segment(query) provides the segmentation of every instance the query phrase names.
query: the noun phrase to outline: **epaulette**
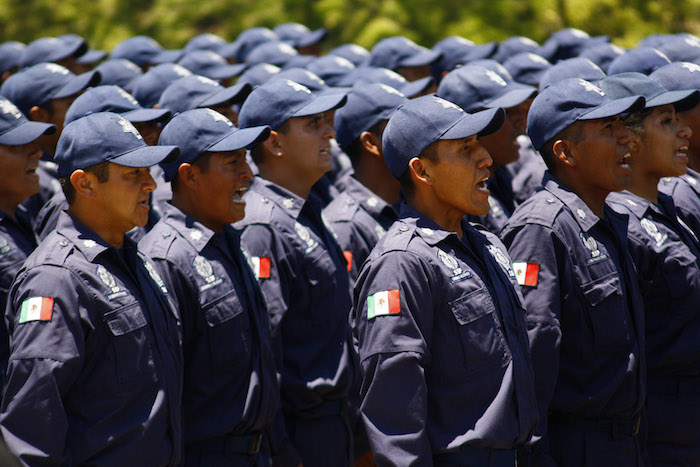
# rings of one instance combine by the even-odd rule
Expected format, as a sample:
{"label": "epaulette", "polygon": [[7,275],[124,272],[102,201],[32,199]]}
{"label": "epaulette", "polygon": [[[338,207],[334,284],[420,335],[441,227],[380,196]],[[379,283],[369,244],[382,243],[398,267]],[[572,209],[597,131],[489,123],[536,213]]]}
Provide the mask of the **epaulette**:
{"label": "epaulette", "polygon": [[530,207],[527,213],[527,222],[533,224],[537,224],[549,227],[553,226],[559,213],[564,207],[564,203],[553,195],[546,195],[538,198]]}
{"label": "epaulette", "polygon": [[63,266],[75,247],[68,239],[54,232],[42,242],[47,247],[39,248],[30,256],[31,262],[27,261],[24,268],[28,268],[41,265],[48,265]]}
{"label": "epaulette", "polygon": [[326,215],[330,222],[347,222],[352,221],[361,204],[356,200],[345,192],[334,199],[324,210],[324,214]]}
{"label": "epaulette", "polygon": [[415,232],[415,226],[410,226],[401,221],[396,221],[391,227],[385,236],[381,241],[385,253],[391,251],[406,251]]}
{"label": "epaulette", "polygon": [[251,193],[251,195],[247,202],[246,210],[244,219],[234,224],[234,227],[241,229],[248,225],[255,224],[269,224],[272,218],[272,215],[275,205],[269,198],[263,197],[256,193]]}
{"label": "epaulette", "polygon": [[[147,251],[150,257],[156,259],[165,259],[169,257],[169,252],[177,237],[178,237],[178,233],[170,226],[164,223],[157,232],[152,232],[153,238],[151,239],[147,237],[148,243],[141,241],[144,245],[144,251]],[[149,246],[145,249],[146,244]]]}

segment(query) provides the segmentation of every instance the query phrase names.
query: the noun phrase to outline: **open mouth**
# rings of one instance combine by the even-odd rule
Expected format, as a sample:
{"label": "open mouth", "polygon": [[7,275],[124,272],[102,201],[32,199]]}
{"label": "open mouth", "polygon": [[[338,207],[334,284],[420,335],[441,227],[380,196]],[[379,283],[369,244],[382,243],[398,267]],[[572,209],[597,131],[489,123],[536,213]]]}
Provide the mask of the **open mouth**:
{"label": "open mouth", "polygon": [[329,148],[325,148],[320,151],[320,155],[324,157],[330,158],[331,157],[330,146]]}
{"label": "open mouth", "polygon": [[630,169],[629,160],[630,162],[631,155],[629,152],[625,154],[618,160],[618,165],[622,168],[626,169]]}
{"label": "open mouth", "polygon": [[476,188],[480,191],[486,194],[490,194],[490,190],[488,189],[487,184],[490,176],[486,176],[480,180],[476,185]]}
{"label": "open mouth", "polygon": [[682,146],[674,151],[673,156],[687,162],[688,160],[687,154],[688,148],[688,146]]}
{"label": "open mouth", "polygon": [[233,203],[240,204],[245,204],[243,197],[243,196],[249,187],[243,187],[236,190],[231,198]]}

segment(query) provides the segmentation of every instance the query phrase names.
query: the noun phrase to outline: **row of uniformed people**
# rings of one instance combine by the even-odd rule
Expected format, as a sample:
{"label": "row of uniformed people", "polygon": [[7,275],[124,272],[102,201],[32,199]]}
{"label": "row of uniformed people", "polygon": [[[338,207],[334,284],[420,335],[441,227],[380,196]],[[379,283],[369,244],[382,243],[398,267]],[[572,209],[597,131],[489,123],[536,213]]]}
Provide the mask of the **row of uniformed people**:
{"label": "row of uniformed people", "polygon": [[[251,238],[256,238],[252,242],[259,250],[263,256],[254,256],[252,260],[253,264],[257,264],[256,268],[259,276],[261,270],[264,273],[272,274],[272,271],[277,270],[277,268],[275,268],[276,264],[272,262],[273,256],[272,248],[271,244],[276,245],[281,242],[283,245],[284,243],[281,239],[285,238],[285,234],[289,236],[289,232],[285,232],[282,228],[282,234],[279,234],[279,239],[272,241],[271,236],[268,242],[262,241],[257,241],[263,236],[262,232],[266,231],[262,228],[258,228],[258,235],[255,236],[251,236]],[[294,238],[298,244],[301,239],[301,246],[307,249],[311,249],[309,253],[317,248],[313,244],[319,240],[323,242],[324,241],[331,243],[333,243],[326,238],[324,240],[323,236],[328,237],[328,233],[323,233],[323,226],[319,222],[317,218],[314,222],[312,213],[305,213],[312,218],[307,222],[309,222],[308,226],[304,225],[304,222],[295,222],[294,227]],[[292,177],[291,174],[283,168],[281,170],[280,166],[275,166],[274,163],[270,165],[265,165],[269,163],[265,161],[262,165],[267,167],[261,168],[261,174],[265,171],[267,171],[267,177],[264,176],[262,177],[272,181],[277,180],[280,182],[278,185],[285,188],[293,194],[297,194],[298,193],[294,190],[298,190],[300,186],[303,195],[304,182],[303,184],[305,176],[310,176],[311,179],[317,176],[309,173],[305,174],[294,173]],[[289,290],[285,290],[280,284],[282,281],[278,278],[278,283],[274,285],[273,281],[266,282],[265,280],[261,281],[264,290],[268,288],[274,290],[274,292],[268,292],[266,295],[269,297],[274,297],[274,300],[279,300],[279,302],[284,304],[281,308],[282,311],[279,313],[280,321],[282,315],[286,310],[290,310],[292,309],[287,302],[292,300],[293,298],[285,297],[285,293],[289,292]],[[274,209],[268,208],[266,209],[264,205],[269,204],[271,199],[275,199],[274,197],[268,197],[262,196],[260,207],[256,206],[255,212],[253,217],[251,217],[250,222],[253,225],[263,226],[271,222],[270,219],[265,218],[267,212],[274,212]],[[280,202],[275,203],[277,207],[290,211],[294,210],[295,201],[293,196],[283,197],[277,199]],[[262,110],[263,116],[258,118],[267,119],[269,125],[279,125],[279,128],[283,128],[284,120],[280,126],[280,117],[277,113],[265,115],[264,111]],[[343,251],[343,255],[345,262],[340,262],[342,263],[350,268],[357,268],[360,263],[355,262],[355,265],[353,266],[352,256],[353,252],[349,247],[348,250]],[[369,207],[370,209],[370,213],[372,208],[376,208],[379,203],[379,201],[376,196],[370,196],[365,198],[366,200],[366,204],[363,208],[366,212]],[[342,413],[343,409],[343,404],[341,403],[339,404],[330,404],[329,408],[325,408],[318,409],[325,415],[326,409],[334,414]],[[262,161],[265,160],[265,156],[266,152],[264,150],[265,144],[258,151],[253,150],[254,160],[255,160],[257,152],[257,159]],[[354,216],[354,213],[348,213],[346,206],[350,206],[352,210],[353,208],[354,200],[351,198],[344,202],[341,206],[346,209],[345,215],[347,220],[348,215]],[[369,148],[371,154],[372,148],[372,138],[366,135],[365,141],[369,141],[370,145],[365,145],[363,141],[363,146],[356,148],[366,150]],[[375,225],[373,233],[377,235],[377,239],[383,235],[383,230],[386,230],[386,227],[382,227],[381,224],[379,230]],[[309,273],[309,276],[304,278],[305,281],[313,283],[319,283],[318,278],[310,277],[314,275],[313,271]],[[319,150],[323,155],[323,162],[328,162],[326,158],[328,151],[328,147],[327,149],[325,143],[320,146],[325,146]],[[276,147],[271,150],[271,154],[280,155],[284,154],[284,150],[280,147]],[[304,429],[319,432],[318,428],[313,428],[308,426],[302,426],[309,424],[299,424],[303,427],[298,430],[303,430]],[[312,235],[309,234],[308,230],[311,229],[311,233],[314,234],[314,226],[320,231],[320,235],[316,238]],[[334,427],[324,427],[323,430],[328,435]],[[317,449],[319,443],[314,440],[314,441],[310,447],[312,449]],[[297,338],[301,334],[303,334],[304,330],[300,330],[302,331],[292,333],[292,337],[296,336]],[[307,349],[303,345],[300,352],[301,354],[308,353],[307,351],[312,349]],[[288,251],[278,246],[278,250],[273,253],[279,254],[281,252]],[[379,132],[381,135],[381,131],[376,128],[367,127],[367,130],[375,130],[375,132]],[[595,241],[592,242],[589,240],[583,244],[586,245],[595,245]],[[530,98],[532,94],[532,90],[526,90],[526,95]],[[480,214],[477,212],[471,212],[467,211],[463,214],[473,214],[471,215]],[[357,313],[355,317],[362,316],[367,317],[367,314]],[[487,74],[482,72],[482,74],[486,74],[490,81],[498,81],[495,80]],[[604,254],[600,261],[604,261],[609,258]],[[308,433],[303,433],[303,432],[298,435],[301,437],[308,436]],[[285,258],[284,263],[292,262],[290,258]],[[342,371],[334,376],[338,376],[334,381],[340,378]],[[368,171],[369,176],[373,175],[376,171]],[[675,152],[682,152],[682,145],[677,148],[675,148],[680,150]],[[296,132],[292,133],[295,138],[299,136]],[[396,184],[394,184],[393,193],[396,193]],[[389,213],[391,211],[387,209],[383,209],[385,213]],[[525,263],[527,267],[526,268],[526,272],[531,263]],[[383,125],[386,121],[380,121],[376,122]],[[300,292],[292,287],[291,289],[296,293]],[[293,347],[294,346],[294,342],[286,344]],[[279,85],[278,88],[271,93],[279,92]],[[330,210],[328,218],[332,214],[334,210]],[[296,93],[301,92],[297,85]],[[309,325],[309,323],[303,323],[303,327]],[[308,206],[312,205],[313,201],[308,202]],[[267,102],[264,98],[259,101],[262,102]],[[327,135],[321,137],[321,139],[326,139]],[[391,200],[391,189],[389,192],[389,197]],[[294,271],[294,267],[290,267],[291,272]],[[335,427],[338,432],[342,432],[343,431]],[[348,101],[351,101],[352,96],[348,97]],[[524,284],[527,287],[532,287],[532,285]],[[345,194],[347,195],[353,193],[349,191]],[[282,333],[282,342],[284,342],[284,336]],[[288,426],[293,422],[287,421]],[[298,217],[302,215],[301,210],[298,215]],[[271,256],[265,256],[263,255],[269,253]],[[376,134],[374,134],[375,139],[374,143],[376,143]],[[262,214],[262,217],[256,215],[259,213]],[[322,290],[317,291],[323,295]],[[298,228],[297,225],[298,224],[303,228]],[[371,242],[376,240],[369,239],[370,243]],[[539,266],[539,264],[533,263],[535,266]],[[368,156],[363,158],[369,160]],[[270,284],[267,288],[265,285],[265,284]],[[326,127],[326,134],[329,131]],[[361,141],[362,141],[362,138],[356,138]],[[294,213],[292,212],[292,216],[294,219]],[[603,294],[603,298],[608,295]],[[372,135],[371,131],[367,134]],[[369,185],[370,180],[366,181]],[[526,281],[523,277],[522,282]],[[355,140],[351,140],[350,142],[355,142]],[[357,188],[360,189],[359,184],[358,184]],[[306,206],[307,206],[307,203],[302,203]],[[293,248],[288,246],[287,248],[289,249]],[[535,281],[535,286],[537,285],[537,281]],[[313,417],[318,414],[312,414]],[[344,109],[341,107],[340,112]],[[290,194],[282,192],[286,195]],[[249,223],[246,219],[245,223]],[[292,276],[296,275],[292,272]],[[532,277],[530,277],[530,281],[532,281]],[[295,88],[295,85],[290,87]],[[446,261],[451,264],[451,261]],[[319,118],[315,120],[320,121]],[[675,155],[674,155],[674,157],[680,157]],[[271,160],[276,161],[275,158]],[[354,182],[347,182],[352,184]],[[289,229],[290,225],[286,227]],[[275,319],[273,314],[273,321]],[[253,190],[256,191],[254,186]],[[384,91],[388,91],[385,88]],[[334,99],[330,99],[331,102]],[[252,109],[250,112],[254,112]],[[482,181],[478,182],[482,184]],[[396,197],[396,194],[392,195]],[[688,375],[682,375],[684,377]],[[301,300],[304,301],[303,297]],[[256,107],[251,107],[253,109]],[[394,210],[394,215],[396,212]],[[264,269],[259,269],[261,267]],[[483,193],[483,190],[480,191]],[[310,294],[313,295],[313,292]],[[622,420],[619,422],[622,423]],[[634,423],[631,424],[634,426]],[[268,95],[268,99],[270,98]],[[482,136],[486,136],[485,134]],[[376,147],[374,150],[376,151]],[[265,201],[267,198],[267,202]],[[358,257],[361,255],[357,255]],[[609,286],[608,289],[613,290],[609,288]],[[292,327],[294,326],[292,323]],[[337,406],[341,408],[335,407]],[[284,394],[284,387],[283,391]],[[308,185],[308,179],[307,182]]]}

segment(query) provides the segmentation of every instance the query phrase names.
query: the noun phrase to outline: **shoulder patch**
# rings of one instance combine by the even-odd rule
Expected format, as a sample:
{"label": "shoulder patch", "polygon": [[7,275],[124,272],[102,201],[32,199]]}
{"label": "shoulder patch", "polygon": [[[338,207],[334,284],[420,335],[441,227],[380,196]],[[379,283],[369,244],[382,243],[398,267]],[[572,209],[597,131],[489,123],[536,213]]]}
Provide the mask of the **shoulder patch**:
{"label": "shoulder patch", "polygon": [[516,280],[520,286],[536,287],[538,282],[539,265],[538,264],[522,262],[513,262],[512,264]]}
{"label": "shoulder patch", "polygon": [[378,316],[387,315],[395,315],[400,314],[401,309],[400,300],[400,292],[397,288],[391,290],[381,291],[367,297],[367,319],[370,320]]}
{"label": "shoulder patch", "polygon": [[22,302],[20,311],[19,324],[20,324],[32,321],[50,321],[52,316],[53,307],[54,301],[54,297],[31,297]]}

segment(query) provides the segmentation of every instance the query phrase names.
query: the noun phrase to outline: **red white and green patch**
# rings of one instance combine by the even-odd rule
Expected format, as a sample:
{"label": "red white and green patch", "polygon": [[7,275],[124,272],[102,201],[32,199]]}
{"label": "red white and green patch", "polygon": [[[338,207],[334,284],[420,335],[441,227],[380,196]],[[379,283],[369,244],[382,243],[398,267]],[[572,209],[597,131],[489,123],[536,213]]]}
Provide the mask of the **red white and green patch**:
{"label": "red white and green patch", "polygon": [[370,320],[378,316],[398,314],[400,313],[400,293],[398,289],[392,289],[394,290],[381,291],[367,297],[367,319]]}
{"label": "red white and green patch", "polygon": [[269,257],[252,257],[251,260],[253,268],[253,271],[257,279],[265,279],[270,278],[271,268],[271,261]]}
{"label": "red white and green patch", "polygon": [[54,301],[54,297],[31,297],[22,302],[20,313],[19,324],[32,321],[50,321],[52,316],[53,307]]}
{"label": "red white and green patch", "polygon": [[512,264],[516,279],[519,285],[523,286],[536,287],[538,282],[539,265],[537,264],[522,262],[515,262]]}

